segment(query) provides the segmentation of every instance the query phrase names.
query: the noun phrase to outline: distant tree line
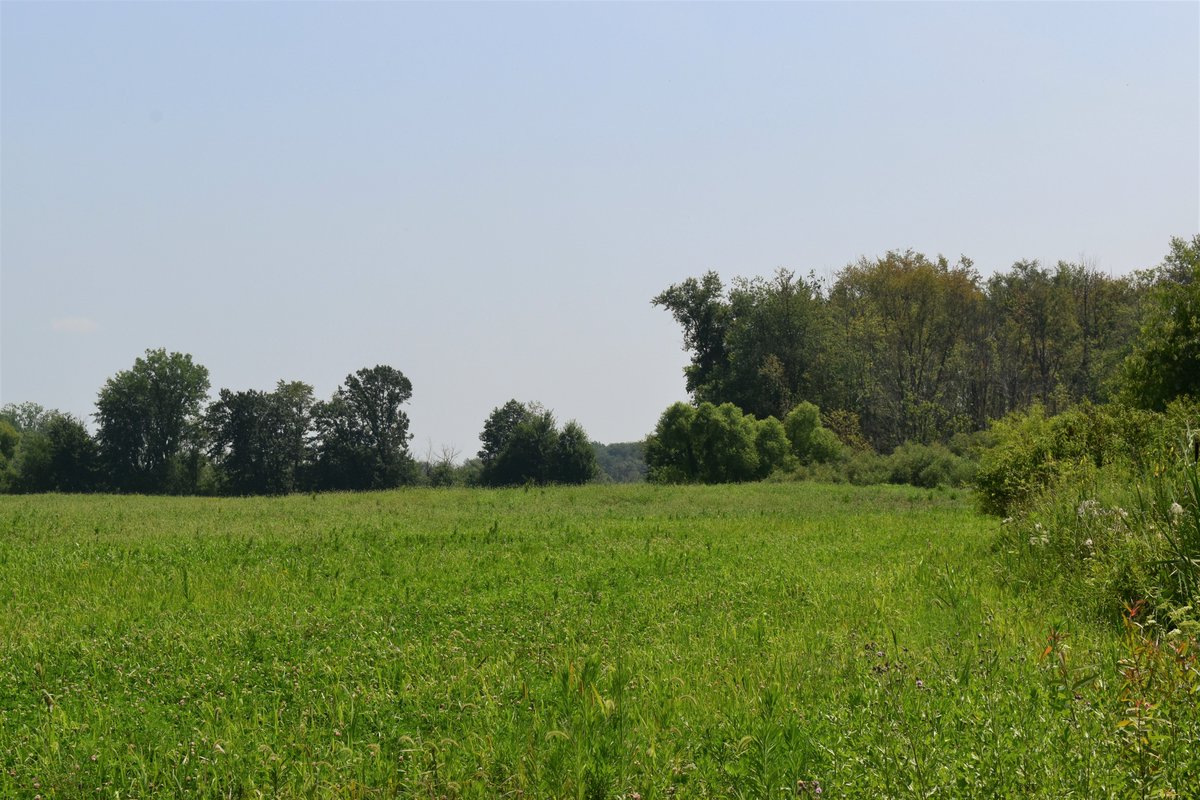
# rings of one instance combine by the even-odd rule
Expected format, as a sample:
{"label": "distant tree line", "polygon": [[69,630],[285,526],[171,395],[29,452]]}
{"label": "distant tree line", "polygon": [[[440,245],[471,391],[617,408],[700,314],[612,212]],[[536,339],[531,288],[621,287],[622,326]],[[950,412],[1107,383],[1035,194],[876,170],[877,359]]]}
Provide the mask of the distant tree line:
{"label": "distant tree line", "polygon": [[592,447],[595,454],[599,479],[605,482],[616,483],[632,483],[646,480],[648,470],[644,454],[644,441],[604,444],[592,441]]}
{"label": "distant tree line", "polygon": [[597,475],[595,454],[581,425],[572,421],[559,429],[552,414],[540,406],[512,401],[493,411],[484,426],[481,458],[458,465],[445,450],[440,459],[417,462],[410,450],[409,418],[403,408],[413,394],[412,382],[397,369],[382,365],[358,370],[347,377],[328,400],[317,400],[308,383],[279,381],[273,391],[222,389],[208,405],[209,372],[188,354],[149,349],[130,369],[115,374],[100,390],[95,408],[96,436],[77,418],[27,402],[0,407],[0,490],[17,493],[102,491],[155,494],[283,494],[300,491],[385,489],[422,483],[430,485],[476,484],[493,486],[585,482]]}
{"label": "distant tree line", "polygon": [[[409,418],[403,409],[414,389],[399,369],[380,365],[348,375],[328,400],[317,400],[306,383],[280,381],[272,391],[222,389],[208,404],[209,372],[185,354],[153,349],[104,383],[97,400],[95,437],[80,419],[28,403],[0,408],[0,491],[279,494],[298,491],[382,489],[411,484],[508,486],[583,482],[596,479],[720,482],[758,479],[787,469],[829,478],[822,466],[839,462],[850,479],[912,481],[931,486],[946,474],[961,482],[981,444],[971,438],[1005,415],[1037,405],[1051,415],[1079,404],[1111,401],[1157,411],[1180,397],[1200,398],[1200,240],[1173,239],[1160,266],[1128,277],[1109,277],[1084,264],[1058,263],[1052,269],[1027,260],[983,280],[966,257],[955,263],[907,250],[849,264],[828,284],[781,269],[771,278],[735,279],[728,288],[714,271],[669,287],[652,300],[676,318],[692,360],[683,373],[692,402],[668,407],[644,443],[598,446],[573,420],[560,427],[551,412],[535,403],[506,402],[484,420],[479,456],[458,464],[453,450],[418,461],[410,452]],[[891,452],[888,463],[870,456]]]}
{"label": "distant tree line", "polygon": [[[780,269],[773,278],[735,279],[728,288],[714,271],[669,287],[651,301],[674,315],[692,360],[683,373],[694,407],[673,406],[665,411],[645,448],[651,476],[663,480],[748,480],[768,468],[760,447],[757,468],[751,468],[752,423],[736,419],[741,412],[759,426],[788,417],[803,404],[822,409],[817,420],[848,450],[890,452],[901,446],[937,446],[986,429],[992,421],[1036,404],[1053,414],[1081,403],[1114,401],[1158,411],[1179,396],[1200,397],[1200,237],[1172,240],[1167,257],[1157,268],[1125,277],[1111,277],[1083,264],[1059,263],[1051,269],[1026,260],[983,280],[966,257],[955,263],[907,250],[858,261],[838,272],[830,285]],[[723,457],[743,466],[714,469],[705,453],[719,442],[733,449]],[[800,462],[794,439],[791,457],[773,465],[776,470]]]}

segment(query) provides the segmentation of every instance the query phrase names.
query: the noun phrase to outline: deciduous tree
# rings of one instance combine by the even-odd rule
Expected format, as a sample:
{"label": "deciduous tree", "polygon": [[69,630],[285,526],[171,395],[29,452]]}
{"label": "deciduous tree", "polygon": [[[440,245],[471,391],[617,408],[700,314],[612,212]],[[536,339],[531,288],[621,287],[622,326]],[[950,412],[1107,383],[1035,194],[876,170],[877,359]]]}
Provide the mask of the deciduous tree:
{"label": "deciduous tree", "polygon": [[577,484],[591,480],[596,474],[595,454],[582,427],[574,421],[568,423],[559,432],[552,412],[535,403],[523,403],[511,400],[493,410],[485,422],[480,438],[481,483],[491,486],[510,486],[531,483],[542,485],[550,483]]}
{"label": "deciduous tree", "polygon": [[1183,395],[1200,399],[1200,233],[1189,241],[1179,238],[1172,239],[1170,251],[1155,274],[1155,280],[1147,298],[1145,315],[1132,352],[1124,364],[1125,395],[1132,401],[1143,408],[1161,410],[1172,400]]}
{"label": "deciduous tree", "polygon": [[329,401],[316,404],[313,413],[317,434],[316,481],[321,488],[346,489],[384,489],[415,482],[416,467],[409,451],[409,417],[400,407],[412,397],[412,383],[398,370],[388,365],[361,369],[349,376]]}
{"label": "deciduous tree", "polygon": [[185,447],[198,447],[197,424],[201,405],[209,388],[208,369],[193,362],[191,355],[150,349],[132,367],[111,377],[100,391],[97,403],[98,443],[113,488],[123,491],[160,492],[170,490],[173,480],[172,469]]}

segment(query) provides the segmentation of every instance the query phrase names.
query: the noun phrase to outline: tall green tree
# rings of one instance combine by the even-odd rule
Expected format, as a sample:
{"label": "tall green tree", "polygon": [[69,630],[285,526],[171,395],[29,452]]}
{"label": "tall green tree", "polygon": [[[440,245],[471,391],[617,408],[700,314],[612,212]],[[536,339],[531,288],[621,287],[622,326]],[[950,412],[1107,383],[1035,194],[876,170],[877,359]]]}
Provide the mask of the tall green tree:
{"label": "tall green tree", "polygon": [[652,301],[671,312],[684,331],[684,348],[692,353],[692,362],[685,370],[687,389],[696,402],[731,403],[757,416],[782,416],[798,401],[823,390],[826,383],[822,365],[828,348],[829,326],[823,297],[816,279],[805,280],[782,268],[770,279],[735,279],[727,294],[719,277],[713,272],[671,286]]}
{"label": "tall green tree", "polygon": [[1123,360],[1129,353],[1138,329],[1138,309],[1141,293],[1134,279],[1126,276],[1109,276],[1088,265],[1060,262],[1058,270],[1072,293],[1076,319],[1080,334],[1078,359],[1067,373],[1068,385],[1072,399],[1099,402],[1109,399],[1115,387]]}
{"label": "tall green tree", "polygon": [[823,369],[829,347],[829,325],[825,303],[816,280],[805,281],[789,271],[780,269],[771,280],[756,279],[735,281],[729,293],[730,320],[726,333],[727,375],[720,401],[733,403],[745,411],[759,417],[775,416],[780,419],[798,402],[808,397],[822,396],[829,376]]}
{"label": "tall green tree", "polygon": [[584,430],[577,422],[572,420],[566,423],[560,432],[555,446],[553,472],[553,481],[557,483],[570,484],[582,484],[592,480],[599,473],[595,452]]}
{"label": "tall green tree", "polygon": [[1142,324],[1131,353],[1123,365],[1124,394],[1132,402],[1144,408],[1160,410],[1177,397],[1186,396],[1200,399],[1200,233],[1189,241],[1181,238],[1172,239],[1169,253],[1154,274],[1154,281],[1147,296]]}
{"label": "tall green tree", "polygon": [[40,428],[23,433],[14,461],[14,489],[23,492],[61,492],[76,493],[96,491],[100,480],[100,459],[96,443],[82,422],[73,416],[57,412],[49,412]]}
{"label": "tall green tree", "polygon": [[511,486],[531,483],[542,485],[551,483],[580,484],[591,480],[597,473],[595,454],[582,427],[576,421],[568,422],[561,431],[557,427],[553,413],[536,403],[523,403],[512,400],[494,409],[485,421],[480,437],[481,483],[490,486]]}
{"label": "tall green tree", "polygon": [[484,465],[483,478],[486,484],[494,486],[520,485],[528,482],[543,485],[553,482],[558,436],[555,420],[551,411],[532,404],[524,416],[512,429],[496,457]]}
{"label": "tall green tree", "polygon": [[1074,306],[1074,297],[1061,271],[1057,273],[1040,266],[1037,261],[1019,261],[1006,272],[995,274],[987,283],[987,294],[995,323],[993,334],[998,350],[997,379],[1003,406],[1007,409],[1027,406],[1035,400],[1054,410],[1063,385],[1063,370],[1078,359],[1080,332]]}
{"label": "tall green tree", "polygon": [[830,296],[840,325],[844,328],[854,359],[847,367],[850,381],[858,388],[853,403],[861,415],[864,431],[877,447],[891,447],[909,439],[928,441],[968,424],[960,368],[966,349],[965,332],[983,297],[972,263],[966,258],[952,266],[943,256],[933,260],[911,250],[903,252],[891,251],[882,259],[863,259],[839,272]]}
{"label": "tall green tree", "polygon": [[36,402],[22,402],[20,403],[9,403],[0,408],[0,420],[6,421],[18,432],[30,430],[39,430],[54,412],[48,410]]}
{"label": "tall green tree", "polygon": [[372,488],[373,477],[372,462],[365,441],[365,435],[345,397],[336,391],[329,400],[316,402],[313,407],[313,421],[315,433],[314,460],[311,476],[312,487],[321,490],[364,490]]}
{"label": "tall green tree", "polygon": [[208,434],[209,454],[220,473],[226,490],[236,494],[282,494],[297,490],[300,486],[309,439],[313,401],[312,388],[305,383],[280,381],[274,392],[222,390],[217,401],[210,405],[205,414],[205,429]]}
{"label": "tall green tree", "polygon": [[317,434],[316,484],[321,488],[342,489],[386,489],[414,482],[417,475],[416,465],[409,450],[409,418],[401,408],[412,396],[412,383],[398,370],[390,366],[378,365],[371,368],[364,368],[348,376],[329,401],[314,405],[313,416]]}
{"label": "tall green tree", "polygon": [[653,299],[652,303],[669,311],[683,329],[684,349],[692,353],[691,364],[684,369],[687,391],[698,401],[717,399],[720,403],[728,370],[727,336],[732,314],[722,281],[716,272],[710,270],[699,279],[691,278],[671,286]]}
{"label": "tall green tree", "polygon": [[478,454],[485,471],[496,461],[511,439],[517,427],[536,411],[528,405],[513,399],[492,410],[485,422],[480,437],[482,447]]}
{"label": "tall green tree", "polygon": [[199,448],[198,423],[200,409],[209,387],[208,369],[194,362],[190,355],[151,349],[136,360],[132,368],[118,373],[107,381],[99,393],[96,415],[100,451],[113,487],[118,490],[154,493],[177,489],[183,450]]}

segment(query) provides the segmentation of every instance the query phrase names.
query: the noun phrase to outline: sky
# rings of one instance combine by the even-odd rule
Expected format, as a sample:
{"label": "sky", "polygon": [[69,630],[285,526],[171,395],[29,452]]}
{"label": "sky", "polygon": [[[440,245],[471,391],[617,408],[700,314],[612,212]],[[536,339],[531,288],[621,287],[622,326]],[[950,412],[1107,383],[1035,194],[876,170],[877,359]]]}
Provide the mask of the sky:
{"label": "sky", "polygon": [[293,2],[36,3],[0,1],[0,403],[32,401],[88,418],[103,382],[151,347],[186,352],[210,370],[213,389],[270,389],[278,379],[306,381],[324,398],[358,368],[388,363],[410,377],[412,450],[474,455],[487,413],[511,398],[540,402],[604,443],[641,439],[667,405],[685,397],[680,329],[651,299],[671,284],[713,269],[725,277],[771,275],[779,266],[828,278],[847,263],[899,249],[972,258],[983,276],[1023,259],[1085,261],[1113,275],[1153,266],[1166,254],[1170,237],[1200,233],[1200,3],[309,3]]}

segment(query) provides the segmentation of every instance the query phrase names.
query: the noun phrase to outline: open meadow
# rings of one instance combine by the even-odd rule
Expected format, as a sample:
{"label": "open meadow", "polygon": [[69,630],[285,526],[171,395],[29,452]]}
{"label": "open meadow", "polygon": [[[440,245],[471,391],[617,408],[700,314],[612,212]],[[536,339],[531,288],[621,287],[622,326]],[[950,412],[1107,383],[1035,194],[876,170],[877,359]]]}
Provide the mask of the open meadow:
{"label": "open meadow", "polygon": [[250,499],[83,496],[0,497],[0,797],[711,797],[1138,796],[1155,787],[1195,797],[1191,745],[1152,749],[1127,734],[1117,661],[1127,655],[1120,627],[1071,618],[1028,587],[1005,585],[993,554],[1000,521],[977,514],[967,493],[894,487],[857,488],[793,483],[703,487],[635,485],[519,490],[423,490]]}

